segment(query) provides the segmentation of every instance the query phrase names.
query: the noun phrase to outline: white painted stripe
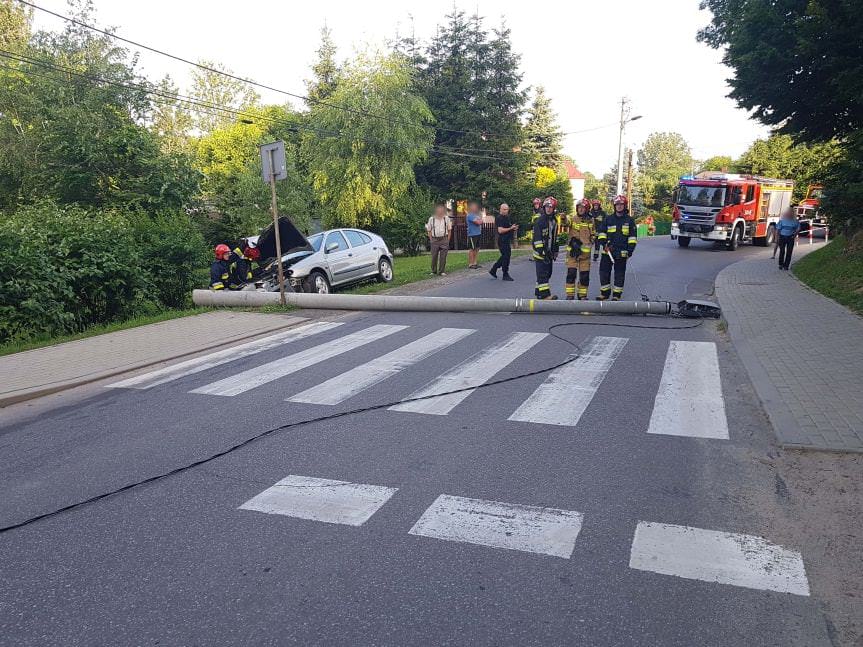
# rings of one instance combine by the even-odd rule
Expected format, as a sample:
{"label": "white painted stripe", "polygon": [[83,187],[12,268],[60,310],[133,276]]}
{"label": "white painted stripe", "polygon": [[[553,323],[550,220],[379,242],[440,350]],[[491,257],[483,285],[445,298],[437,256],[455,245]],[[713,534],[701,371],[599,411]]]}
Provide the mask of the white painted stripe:
{"label": "white painted stripe", "polygon": [[592,339],[583,349],[578,358],[553,372],[508,419],[514,421],[560,425],[575,426],[593,398],[606,374],[627,342],[628,338],[598,336]]}
{"label": "white painted stripe", "polygon": [[666,357],[664,368],[647,433],[704,438],[728,439],[729,435],[722,390],[716,345],[711,342],[671,341]]}
{"label": "white painted stripe", "polygon": [[310,323],[276,334],[221,350],[202,356],[194,358],[160,369],[139,375],[108,385],[108,388],[125,388],[146,389],[190,375],[245,357],[320,333],[343,325],[339,323],[322,321]]}
{"label": "white painted stripe", "polygon": [[442,328],[404,346],[293,396],[286,400],[293,402],[335,405],[386,379],[475,332],[474,329]]}
{"label": "white painted stripe", "polygon": [[574,511],[441,495],[425,512],[409,532],[414,535],[548,555],[567,559],[571,557],[583,520],[582,514]]}
{"label": "white painted stripe", "polygon": [[360,526],[366,521],[396,493],[397,488],[363,484],[294,475],[290,475],[241,505],[238,509],[281,515],[330,523]]}
{"label": "white painted stripe", "polygon": [[630,561],[631,568],[684,578],[727,584],[755,589],[783,592],[804,596],[809,596],[809,587],[801,554],[769,542],[761,537],[652,522],[639,522],[633,539]]}
{"label": "white painted stripe", "polygon": [[234,396],[352,350],[409,327],[404,325],[376,325],[291,355],[195,389],[191,393],[225,396]]}
{"label": "white painted stripe", "polygon": [[460,389],[467,389],[460,392],[401,404],[390,407],[391,410],[439,415],[445,415],[466,398],[480,385],[484,383],[548,335],[546,333],[517,332],[500,342],[481,351],[433,380],[419,390],[410,395],[407,399],[432,395]]}

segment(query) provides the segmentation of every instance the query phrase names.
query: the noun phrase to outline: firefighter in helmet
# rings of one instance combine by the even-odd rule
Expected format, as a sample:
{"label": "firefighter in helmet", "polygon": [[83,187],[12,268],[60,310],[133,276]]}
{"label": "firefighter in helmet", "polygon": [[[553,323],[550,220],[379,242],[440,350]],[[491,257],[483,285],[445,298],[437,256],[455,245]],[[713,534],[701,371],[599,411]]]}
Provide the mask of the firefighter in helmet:
{"label": "firefighter in helmet", "polygon": [[578,283],[578,300],[587,299],[590,273],[590,256],[594,235],[594,230],[590,213],[591,202],[584,198],[576,204],[576,214],[568,217],[566,221],[567,229],[566,235],[567,243],[567,250],[566,263],[567,271],[565,289],[567,300],[574,300],[576,293],[576,283]]}
{"label": "firefighter in helmet", "polygon": [[[606,216],[597,233],[597,240],[602,250],[599,272],[600,284],[600,293],[599,300],[606,300],[611,296],[612,300],[620,300],[624,289],[626,269],[628,261],[633,255],[637,242],[635,222],[629,214],[627,199],[624,195],[619,195],[613,199],[614,212]],[[614,286],[612,291],[611,276],[612,268],[614,272]]]}
{"label": "firefighter in helmet", "polygon": [[551,294],[549,283],[552,273],[553,263],[557,256],[559,250],[558,243],[558,224],[556,214],[556,201],[551,196],[544,200],[541,212],[533,224],[532,236],[533,256],[536,272],[536,283],[535,294],[538,299],[558,299]]}
{"label": "firefighter in helmet", "polygon": [[[594,232],[598,232],[601,225],[606,215],[601,206],[601,201],[597,199],[593,199],[591,202],[591,208],[590,212],[593,222]],[[599,241],[595,239],[593,257],[594,262],[598,260],[598,255],[600,250]]]}
{"label": "firefighter in helmet", "polygon": [[210,289],[215,290],[224,290],[228,285],[231,273],[231,267],[230,258],[232,253],[230,247],[225,244],[217,244],[214,249],[215,259],[211,265],[210,274]]}
{"label": "firefighter in helmet", "polygon": [[535,222],[538,218],[542,210],[542,199],[538,197],[533,199],[532,203],[533,205],[533,211],[531,219],[531,223]]}

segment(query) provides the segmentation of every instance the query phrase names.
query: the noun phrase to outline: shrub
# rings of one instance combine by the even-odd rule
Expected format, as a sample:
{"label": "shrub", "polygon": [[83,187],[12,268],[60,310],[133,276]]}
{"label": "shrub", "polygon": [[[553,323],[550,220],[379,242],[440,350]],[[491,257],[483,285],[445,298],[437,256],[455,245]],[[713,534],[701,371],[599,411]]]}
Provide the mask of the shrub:
{"label": "shrub", "polygon": [[406,255],[410,256],[417,255],[425,245],[428,239],[425,229],[425,224],[432,212],[433,202],[429,192],[415,186],[400,202],[396,210],[396,214],[379,223],[374,228],[385,240],[392,251],[398,248]]}

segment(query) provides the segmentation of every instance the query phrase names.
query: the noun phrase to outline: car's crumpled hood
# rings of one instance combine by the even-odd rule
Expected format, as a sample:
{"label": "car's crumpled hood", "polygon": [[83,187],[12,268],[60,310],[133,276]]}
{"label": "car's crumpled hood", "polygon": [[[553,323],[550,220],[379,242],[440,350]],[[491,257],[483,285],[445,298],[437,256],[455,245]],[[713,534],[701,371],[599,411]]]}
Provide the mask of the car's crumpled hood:
{"label": "car's crumpled hood", "polygon": [[[313,249],[306,238],[296,227],[288,217],[283,216],[278,219],[281,250],[283,256],[291,253],[305,251],[312,252]],[[257,241],[256,247],[260,252],[260,265],[265,265],[276,259],[276,245],[274,229],[272,223],[262,231]]]}

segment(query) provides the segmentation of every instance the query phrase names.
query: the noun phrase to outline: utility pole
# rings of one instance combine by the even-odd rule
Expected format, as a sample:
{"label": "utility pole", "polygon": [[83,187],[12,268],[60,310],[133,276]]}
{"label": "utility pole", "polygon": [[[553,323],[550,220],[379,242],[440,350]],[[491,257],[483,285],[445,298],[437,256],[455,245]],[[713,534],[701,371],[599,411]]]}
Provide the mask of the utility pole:
{"label": "utility pole", "polygon": [[623,191],[623,140],[625,125],[630,122],[640,119],[643,116],[639,115],[629,118],[630,110],[629,101],[625,96],[621,100],[619,143],[617,174],[617,195],[621,195]]}
{"label": "utility pole", "polygon": [[632,165],[633,157],[633,153],[632,149],[628,149],[627,178],[627,188],[626,192],[627,196],[627,203],[630,215],[633,215],[632,198],[632,176],[633,170]]}
{"label": "utility pole", "polygon": [[623,188],[623,137],[626,120],[628,115],[627,100],[624,96],[621,100],[619,134],[619,146],[617,172],[617,187],[616,194],[621,196]]}

